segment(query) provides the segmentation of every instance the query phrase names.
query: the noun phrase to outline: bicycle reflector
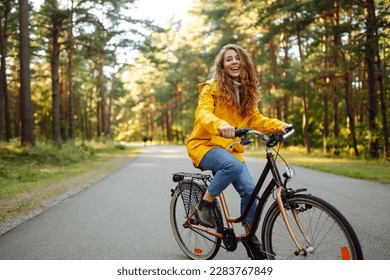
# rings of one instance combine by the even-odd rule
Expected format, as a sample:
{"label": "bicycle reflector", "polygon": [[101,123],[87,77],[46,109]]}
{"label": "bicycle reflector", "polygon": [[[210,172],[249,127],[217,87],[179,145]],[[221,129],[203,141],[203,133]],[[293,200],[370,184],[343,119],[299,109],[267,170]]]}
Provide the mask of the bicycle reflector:
{"label": "bicycle reflector", "polygon": [[195,254],[197,255],[201,255],[203,251],[201,251],[203,250],[199,248],[195,248],[194,251]]}
{"label": "bicycle reflector", "polygon": [[348,248],[344,246],[342,246],[341,249],[341,254],[342,260],[351,260],[351,258],[350,253]]}

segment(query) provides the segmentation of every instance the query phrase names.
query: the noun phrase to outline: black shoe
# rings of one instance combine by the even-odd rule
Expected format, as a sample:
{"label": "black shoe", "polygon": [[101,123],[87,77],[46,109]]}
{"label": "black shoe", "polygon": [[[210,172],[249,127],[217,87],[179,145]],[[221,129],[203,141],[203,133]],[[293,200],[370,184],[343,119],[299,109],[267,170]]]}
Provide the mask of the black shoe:
{"label": "black shoe", "polygon": [[202,200],[199,204],[198,209],[197,209],[195,214],[199,223],[204,226],[206,227],[213,228],[215,227],[215,220],[212,214],[213,204],[212,202],[207,202],[209,201]]}
{"label": "black shoe", "polygon": [[243,244],[247,252],[249,258],[250,258],[253,260],[262,260],[267,259],[267,257],[265,253],[263,252],[261,243],[260,242],[256,236],[255,234],[252,238],[246,241],[243,241]]}

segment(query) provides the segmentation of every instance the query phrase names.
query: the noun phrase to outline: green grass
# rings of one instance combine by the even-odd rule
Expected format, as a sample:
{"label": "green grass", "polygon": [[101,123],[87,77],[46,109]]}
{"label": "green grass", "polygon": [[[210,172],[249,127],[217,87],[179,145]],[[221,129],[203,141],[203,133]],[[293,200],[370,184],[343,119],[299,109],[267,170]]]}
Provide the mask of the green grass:
{"label": "green grass", "polygon": [[[49,144],[38,143],[35,147],[22,148],[16,143],[5,144],[0,142],[0,221],[8,219],[16,215],[25,213],[42,206],[42,201],[62,194],[78,184],[83,184],[78,181],[70,181],[86,174],[86,177],[79,180],[88,180],[88,176],[95,176],[97,172],[100,177],[111,172],[134,159],[141,149],[132,149],[110,142],[105,143],[91,142],[82,144],[76,144],[66,143],[59,148]],[[341,157],[327,156],[315,151],[310,155],[306,154],[302,149],[292,147],[281,149],[281,155],[291,164],[350,177],[375,181],[381,183],[390,184],[390,162],[358,159],[347,157]],[[264,150],[260,149],[256,151],[247,150],[244,155],[264,157]],[[87,175],[95,171],[95,175]],[[59,182],[66,182],[59,186]]]}
{"label": "green grass", "polygon": [[[318,151],[315,151],[310,154],[306,154],[302,149],[295,147],[291,147],[287,148],[281,148],[280,153],[287,162],[291,164],[325,172],[336,174],[353,178],[369,180],[386,184],[390,184],[390,161],[374,160],[358,159],[347,156],[337,156],[325,155]],[[265,152],[261,149],[257,151],[253,151],[249,150],[245,152],[246,155],[255,156],[261,156]]]}
{"label": "green grass", "polygon": [[[75,185],[81,184],[80,179],[76,182],[70,181],[71,183],[59,186],[50,186],[61,181],[71,179],[86,173],[95,171],[100,176],[113,171],[125,163],[130,162],[139,153],[140,149],[132,149],[110,142],[105,143],[89,142],[90,143],[78,144],[66,143],[59,148],[53,145],[39,143],[34,147],[30,147],[24,148],[15,143],[6,144],[0,143],[0,221],[10,217],[16,214],[25,212],[41,206],[43,200],[60,194],[67,191]],[[84,181],[90,178],[83,178]]]}

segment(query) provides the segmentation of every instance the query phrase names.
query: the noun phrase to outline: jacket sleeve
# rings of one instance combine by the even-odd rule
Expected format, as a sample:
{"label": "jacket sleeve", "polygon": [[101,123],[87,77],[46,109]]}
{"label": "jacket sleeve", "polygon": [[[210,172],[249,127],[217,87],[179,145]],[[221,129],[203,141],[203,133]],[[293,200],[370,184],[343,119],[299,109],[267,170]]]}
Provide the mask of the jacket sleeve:
{"label": "jacket sleeve", "polygon": [[266,117],[261,114],[257,108],[255,108],[254,113],[250,119],[248,124],[249,126],[250,127],[263,133],[269,133],[280,132],[280,131],[286,123],[277,119],[271,118]]}
{"label": "jacket sleeve", "polygon": [[224,125],[229,125],[227,122],[221,119],[214,115],[214,106],[215,108],[214,100],[215,96],[213,96],[212,92],[212,88],[210,84],[200,84],[199,87],[200,95],[197,108],[195,114],[195,120],[207,131],[212,135],[219,135],[219,128]]}

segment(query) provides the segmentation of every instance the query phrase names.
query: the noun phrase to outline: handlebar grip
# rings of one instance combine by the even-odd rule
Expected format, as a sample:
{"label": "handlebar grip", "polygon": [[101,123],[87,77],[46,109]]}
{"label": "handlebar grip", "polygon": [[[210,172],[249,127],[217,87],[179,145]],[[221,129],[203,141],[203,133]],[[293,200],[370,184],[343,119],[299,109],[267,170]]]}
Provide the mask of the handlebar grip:
{"label": "handlebar grip", "polygon": [[235,134],[236,137],[241,137],[246,134],[249,130],[250,129],[246,129],[240,128],[242,129],[236,129]]}
{"label": "handlebar grip", "polygon": [[293,125],[290,126],[285,129],[288,131],[287,133],[283,135],[283,138],[284,140],[288,138],[295,133],[295,129],[294,129]]}

